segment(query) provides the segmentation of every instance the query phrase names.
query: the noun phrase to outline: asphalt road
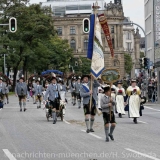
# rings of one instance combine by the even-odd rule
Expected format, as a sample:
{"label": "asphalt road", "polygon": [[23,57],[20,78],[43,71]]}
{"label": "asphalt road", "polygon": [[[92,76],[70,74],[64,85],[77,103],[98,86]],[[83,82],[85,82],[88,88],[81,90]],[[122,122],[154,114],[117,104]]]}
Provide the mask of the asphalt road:
{"label": "asphalt road", "polygon": [[87,134],[85,131],[86,129],[84,121],[83,108],[80,109],[76,106],[72,106],[70,100],[67,106],[65,118],[64,122],[58,120],[57,124],[52,124],[52,119],[48,122],[45,116],[45,110],[36,108],[31,99],[27,104],[27,112],[19,112],[18,99],[12,95],[10,98],[10,103],[4,106],[4,109],[0,111],[0,160],[42,160],[46,159],[59,160],[110,160],[138,160],[160,160],[160,105],[152,104],[146,105],[142,117],[138,119],[138,124],[133,123],[132,119],[129,119],[127,114],[120,119],[116,114],[116,119],[117,125],[114,134],[115,141],[105,142],[105,137],[102,116],[96,116],[94,127],[95,132]]}

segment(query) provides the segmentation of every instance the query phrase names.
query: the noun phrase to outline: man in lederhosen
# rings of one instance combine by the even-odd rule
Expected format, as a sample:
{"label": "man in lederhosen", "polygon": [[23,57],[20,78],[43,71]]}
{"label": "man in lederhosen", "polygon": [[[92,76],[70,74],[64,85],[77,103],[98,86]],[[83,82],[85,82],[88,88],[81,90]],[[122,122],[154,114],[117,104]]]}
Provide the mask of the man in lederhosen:
{"label": "man in lederhosen", "polygon": [[27,109],[26,108],[26,104],[27,90],[27,85],[24,81],[23,77],[22,77],[18,80],[20,81],[16,84],[15,91],[16,96],[20,97],[19,98],[20,112],[22,111],[22,104],[24,108],[24,113]]}
{"label": "man in lederhosen", "polygon": [[36,101],[37,105],[37,109],[40,108],[41,108],[42,97],[42,93],[43,89],[42,85],[40,85],[40,81],[39,78],[36,82],[35,91]]}
{"label": "man in lederhosen", "polygon": [[69,87],[71,91],[72,100],[72,104],[75,105],[76,103],[76,91],[75,87],[76,83],[76,77],[72,77],[71,82],[70,81]]}
{"label": "man in lederhosen", "polygon": [[80,110],[81,106],[81,100],[80,91],[81,81],[81,77],[79,76],[75,86],[76,92],[76,96],[78,104],[78,107]]}
{"label": "man in lederhosen", "polygon": [[[53,124],[56,124],[57,118],[56,112],[59,112],[59,102],[60,98],[59,93],[58,87],[59,88],[58,86],[56,77],[53,77],[51,81],[51,83],[48,87],[45,94],[44,100],[47,101],[48,98],[50,102],[50,104],[52,108],[52,112]],[[48,97],[49,94],[49,98]]]}
{"label": "man in lederhosen", "polygon": [[[111,97],[110,86],[107,86],[103,88],[104,90],[104,95],[101,99],[101,105],[103,116],[104,124],[104,128],[106,136],[106,142],[109,142],[109,138],[110,136],[111,140],[114,140],[113,133],[114,130],[116,125],[115,117],[114,112],[115,100]],[[110,131],[109,133],[109,125],[111,122]]]}
{"label": "man in lederhosen", "polygon": [[[92,129],[94,122],[94,118],[96,114],[96,104],[98,99],[97,96],[97,90],[100,85],[98,82],[99,81],[94,80],[92,88],[92,91],[91,88],[91,83],[89,81],[89,77],[91,76],[87,75],[83,75],[81,79],[82,80],[82,84],[80,88],[80,94],[82,98],[83,96],[83,105],[85,117],[85,121],[87,129],[86,131],[87,133],[92,132],[94,132],[93,127]],[[90,97],[92,96],[91,111],[90,108]],[[90,119],[90,124],[89,121],[89,117]]]}
{"label": "man in lederhosen", "polygon": [[4,96],[6,93],[6,86],[4,82],[3,83],[3,79],[4,78],[0,77],[0,101],[1,105],[0,106],[0,111],[3,107]]}

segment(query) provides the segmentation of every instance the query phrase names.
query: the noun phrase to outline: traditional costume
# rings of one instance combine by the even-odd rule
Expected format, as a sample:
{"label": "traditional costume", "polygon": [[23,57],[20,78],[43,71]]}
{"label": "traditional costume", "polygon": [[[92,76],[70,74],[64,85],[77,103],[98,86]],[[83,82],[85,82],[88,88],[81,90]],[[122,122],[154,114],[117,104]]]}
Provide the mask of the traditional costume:
{"label": "traditional costume", "polygon": [[116,111],[119,115],[120,118],[122,118],[122,115],[125,115],[125,112],[124,107],[125,109],[124,100],[126,99],[124,99],[126,95],[125,92],[125,90],[122,86],[122,81],[118,81],[118,87],[116,89]]}
{"label": "traditional costume", "polygon": [[[55,112],[59,112],[59,103],[60,99],[59,90],[58,90],[59,88],[57,82],[57,81],[56,77],[54,77],[52,78],[52,82],[48,87],[46,93],[44,97],[44,100],[47,101],[49,99],[50,103],[50,104],[52,108],[52,112],[53,124],[56,124],[57,120],[57,113]],[[48,94],[49,96],[49,97],[48,99]],[[54,81],[55,79],[56,81]]]}
{"label": "traditional costume", "polygon": [[[87,129],[86,131],[87,133],[92,132],[94,132],[93,127],[92,129],[94,121],[94,117],[96,114],[96,103],[98,99],[97,96],[97,88],[101,85],[95,80],[94,80],[92,88],[92,94],[90,92],[91,82],[87,81],[86,83],[84,80],[84,78],[88,78],[88,80],[90,76],[86,75],[83,75],[81,79],[82,80],[82,84],[80,88],[80,94],[82,98],[83,96],[83,106],[85,118],[85,121]],[[92,95],[91,109],[90,111],[90,99]],[[89,124],[89,116],[91,116],[90,121],[90,127]]]}
{"label": "traditional costume", "polygon": [[80,93],[81,81],[80,83],[81,77],[79,76],[77,81],[75,85],[76,92],[76,96],[78,104],[78,107],[80,110],[81,106],[81,98]]}
{"label": "traditional costume", "polygon": [[42,96],[42,94],[43,90],[44,90],[42,85],[40,85],[40,79],[39,79],[36,81],[37,83],[35,87],[35,94],[37,106],[37,110],[39,108],[41,108]]}
{"label": "traditional costume", "polygon": [[[104,95],[101,100],[101,106],[103,115],[104,125],[105,132],[106,138],[106,142],[110,141],[109,140],[109,136],[111,139],[112,140],[114,140],[113,136],[113,132],[115,128],[115,122],[116,124],[115,119],[114,110],[115,102],[113,98],[111,98],[109,94],[111,94],[110,91],[110,86],[106,86],[104,89]],[[111,123],[110,129],[110,133],[109,130],[109,123]]]}
{"label": "traditional costume", "polygon": [[76,83],[76,77],[72,77],[71,81],[69,85],[69,87],[71,91],[72,100],[72,104],[75,105],[76,103],[76,87],[75,89]]}
{"label": "traditional costume", "polygon": [[19,81],[16,85],[15,90],[16,96],[17,94],[19,98],[20,112],[22,111],[22,105],[24,108],[24,113],[26,110],[26,104],[27,90],[27,85],[24,81],[24,79],[22,76]]}
{"label": "traditional costume", "polygon": [[[137,123],[137,118],[141,117],[140,116],[140,105],[141,101],[140,94],[141,96],[141,91],[139,87],[135,85],[135,86],[132,85],[127,88],[125,102],[128,100],[128,105],[126,106],[126,110],[127,110],[129,114],[129,118],[133,118],[134,123]],[[131,84],[136,83],[136,80],[132,79],[131,82]]]}

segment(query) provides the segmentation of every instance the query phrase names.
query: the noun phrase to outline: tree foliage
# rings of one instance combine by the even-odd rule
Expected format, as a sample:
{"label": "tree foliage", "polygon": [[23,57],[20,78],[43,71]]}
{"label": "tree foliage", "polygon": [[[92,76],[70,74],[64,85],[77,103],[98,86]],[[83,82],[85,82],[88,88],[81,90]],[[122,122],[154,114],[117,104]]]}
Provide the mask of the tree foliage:
{"label": "tree foliage", "polygon": [[[10,17],[15,17],[17,20],[18,28],[16,33],[12,33],[8,32],[8,26],[4,26],[0,28],[0,38],[1,54],[7,54],[6,62],[8,69],[12,68],[14,72],[14,81],[15,83],[17,72],[19,69],[23,70],[24,76],[26,71],[35,72],[40,72],[49,68],[50,67],[54,69],[59,69],[65,71],[67,68],[69,61],[72,56],[72,51],[69,46],[66,40],[59,39],[56,33],[54,27],[51,11],[49,7],[42,8],[39,4],[30,5],[30,6],[26,5],[26,0],[1,0],[0,9],[3,11],[0,16],[0,23],[8,23]],[[2,65],[3,59],[1,59],[1,67]]]}
{"label": "tree foliage", "polygon": [[133,64],[132,59],[130,55],[125,53],[124,55],[125,67],[125,72],[129,74],[130,74],[131,71],[133,67]]}

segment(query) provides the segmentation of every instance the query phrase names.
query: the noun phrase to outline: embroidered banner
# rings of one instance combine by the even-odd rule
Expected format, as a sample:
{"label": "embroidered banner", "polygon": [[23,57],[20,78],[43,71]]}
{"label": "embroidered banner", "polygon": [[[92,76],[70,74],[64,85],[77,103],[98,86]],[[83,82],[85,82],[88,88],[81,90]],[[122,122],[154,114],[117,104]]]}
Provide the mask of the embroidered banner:
{"label": "embroidered banner", "polygon": [[111,56],[114,57],[114,52],[113,48],[112,41],[110,34],[109,27],[107,21],[107,19],[104,14],[100,14],[99,16],[98,14],[99,20],[99,21],[103,30],[108,43],[109,49],[110,47]]}

